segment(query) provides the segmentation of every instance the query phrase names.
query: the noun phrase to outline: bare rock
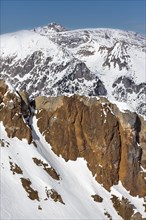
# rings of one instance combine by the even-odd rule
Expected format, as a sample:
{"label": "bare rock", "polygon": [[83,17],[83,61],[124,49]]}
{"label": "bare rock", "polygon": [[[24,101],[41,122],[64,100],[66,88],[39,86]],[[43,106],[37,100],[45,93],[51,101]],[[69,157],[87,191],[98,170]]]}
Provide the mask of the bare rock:
{"label": "bare rock", "polygon": [[10,91],[7,85],[1,80],[0,83],[0,121],[2,121],[6,131],[8,135],[8,137],[12,137],[10,138],[16,137],[20,139],[21,141],[24,137],[25,138],[28,140],[28,143],[31,143],[32,138],[31,133],[30,127],[29,127],[24,119],[23,111],[22,109],[21,100],[20,96],[12,91]]}
{"label": "bare rock", "polygon": [[31,200],[35,200],[39,201],[40,200],[38,194],[38,192],[31,187],[31,183],[32,184],[30,180],[29,179],[21,178],[22,185],[25,190],[28,194],[28,196]]}
{"label": "bare rock", "polygon": [[122,218],[127,220],[131,220],[131,216],[132,216],[134,212],[133,209],[133,205],[131,204],[130,203],[128,200],[122,197],[122,199],[121,201],[118,197],[114,196],[113,195],[112,200],[114,207],[118,213]]}
{"label": "bare rock", "polygon": [[116,116],[119,122],[119,128],[121,140],[121,157],[119,169],[119,178],[122,182],[123,186],[128,190],[129,190],[132,195],[137,196],[135,195],[145,196],[146,194],[146,182],[144,179],[144,173],[141,172],[141,161],[144,165],[146,159],[145,152],[145,145],[142,144],[144,148],[141,148],[141,143],[144,141],[143,136],[145,133],[143,127],[144,129],[144,121],[142,126],[142,122],[136,113],[133,113],[129,111],[127,111],[124,113],[120,112],[116,106],[115,105],[111,107]]}
{"label": "bare rock", "polygon": [[142,116],[139,116],[140,121],[141,125],[140,133],[139,134],[139,142],[142,149],[142,153],[141,164],[145,170],[146,168],[146,122]]}
{"label": "bare rock", "polygon": [[98,202],[102,202],[103,201],[103,197],[102,199],[99,195],[96,194],[91,196],[94,200],[94,201]]}
{"label": "bare rock", "polygon": [[62,106],[60,105],[63,105],[63,96],[55,97],[51,97],[39,96],[35,98],[35,109],[38,110],[44,109],[45,110],[50,111],[54,111],[58,108]]}
{"label": "bare rock", "polygon": [[[98,100],[95,98],[88,98],[75,95],[70,97],[61,97],[61,105],[59,97],[56,101],[52,99],[54,103],[45,106],[41,105],[42,111],[40,108],[36,116],[38,120],[38,127],[45,137],[47,142],[52,146],[52,150],[59,156],[60,154],[66,161],[71,160],[75,160],[79,157],[83,157],[87,161],[87,165],[98,182],[102,184],[108,191],[112,185],[118,184],[119,179],[126,189],[134,196],[138,195],[143,197],[146,193],[145,191],[146,185],[145,186],[144,176],[141,172],[140,166],[142,157],[142,150],[140,146],[140,142],[141,138],[140,134],[141,128],[141,123],[136,113],[127,112],[125,113],[120,112],[118,108],[102,98]],[[55,107],[52,108],[55,102]],[[59,103],[58,108],[57,103]]]}
{"label": "bare rock", "polygon": [[[83,101],[83,97],[74,96],[70,97],[64,97],[63,101],[63,105],[56,110],[51,112],[49,108],[48,112],[44,109],[37,114],[39,130],[44,133],[46,139],[51,145],[54,152],[58,155],[62,155],[65,160],[75,160],[79,157],[83,157],[87,160],[89,169],[92,171],[93,176],[96,175],[96,179],[103,184],[108,189],[114,184],[118,184],[118,176],[120,156],[120,136],[118,127],[118,123],[116,118],[105,105],[104,108],[101,103],[97,101],[91,101],[91,105],[85,105]],[[102,163],[102,167],[97,165]],[[104,110],[107,113],[104,116]]]}

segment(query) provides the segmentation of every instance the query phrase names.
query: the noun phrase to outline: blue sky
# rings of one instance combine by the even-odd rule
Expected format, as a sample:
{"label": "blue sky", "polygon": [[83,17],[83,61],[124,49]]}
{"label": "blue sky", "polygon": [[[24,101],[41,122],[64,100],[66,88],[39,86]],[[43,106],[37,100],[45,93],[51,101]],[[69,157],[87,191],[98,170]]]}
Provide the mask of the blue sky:
{"label": "blue sky", "polygon": [[146,35],[146,26],[145,22],[146,18],[146,12],[145,10],[146,4],[145,0],[113,0],[73,0],[51,0],[53,1],[47,0],[0,0],[1,8],[1,17],[0,21],[1,23],[0,28],[2,33],[12,32],[23,29],[30,29],[38,26],[42,26],[52,22],[60,23],[67,28],[71,29],[82,28],[94,28],[98,27],[113,28],[135,31]]}

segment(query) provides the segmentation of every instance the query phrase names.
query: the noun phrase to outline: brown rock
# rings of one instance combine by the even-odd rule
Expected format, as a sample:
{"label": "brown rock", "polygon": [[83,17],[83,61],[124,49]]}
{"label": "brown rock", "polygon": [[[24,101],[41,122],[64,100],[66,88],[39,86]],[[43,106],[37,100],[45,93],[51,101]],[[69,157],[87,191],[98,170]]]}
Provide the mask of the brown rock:
{"label": "brown rock", "polygon": [[128,111],[124,113],[120,112],[117,108],[118,107],[114,106],[113,110],[117,117],[119,122],[119,127],[121,139],[121,157],[119,171],[119,178],[121,181],[124,187],[128,190],[130,190],[130,193],[135,196],[137,195],[142,196],[142,197],[146,195],[146,182],[145,182],[143,173],[141,171],[140,165],[143,160],[143,164],[146,159],[145,155],[142,150],[141,145],[140,147],[142,140],[143,128],[141,127],[141,123],[140,118],[136,115],[138,114],[134,113]]}
{"label": "brown rock", "polygon": [[22,90],[21,89],[18,93],[23,101],[28,107],[29,105],[29,97],[26,91]]}
{"label": "brown rock", "polygon": [[50,111],[54,111],[58,108],[63,104],[62,99],[63,101],[63,96],[57,97],[51,97],[39,96],[35,98],[35,107],[37,110],[41,110],[42,109]]}
{"label": "brown rock", "polygon": [[22,185],[25,190],[28,194],[28,197],[32,200],[38,200],[39,202],[39,199],[38,192],[31,187],[31,181],[29,179],[21,178]]}
{"label": "brown rock", "polygon": [[[112,185],[117,184],[120,179],[126,189],[129,190],[132,195],[138,195],[142,196],[146,195],[145,189],[146,187],[143,174],[141,172],[140,166],[142,151],[138,143],[141,139],[140,132],[140,126],[141,126],[139,118],[136,113],[132,113],[128,112],[124,113],[120,112],[116,106],[111,104],[104,98],[99,99],[82,97],[76,95],[71,97],[58,97],[54,104],[52,101],[56,99],[51,99],[52,104],[44,107],[42,105],[38,107],[39,111],[36,116],[38,119],[38,126],[41,132],[44,134],[47,141],[52,146],[52,150],[58,155],[61,155],[66,161],[71,160],[75,160],[79,157],[83,157],[87,161],[87,165],[98,182],[103,184],[104,187],[109,190]],[[58,102],[60,106],[56,106]],[[51,107],[55,105],[55,107]]]}
{"label": "brown rock", "polygon": [[[44,133],[46,139],[51,145],[53,150],[57,155],[61,154],[65,160],[75,160],[79,157],[83,157],[87,160],[89,169],[92,171],[93,175],[96,175],[96,179],[103,184],[108,189],[114,184],[118,183],[118,170],[120,158],[120,137],[117,119],[110,111],[107,106],[102,106],[102,104],[96,100],[92,100],[90,105],[84,105],[88,101],[86,100],[83,101],[84,97],[72,96],[74,97],[64,97],[62,106],[51,112],[49,108],[49,111],[43,110],[37,114],[39,130]],[[105,117],[104,113],[105,111],[107,115]],[[98,165],[102,163],[102,167]]]}
{"label": "brown rock", "polygon": [[23,171],[22,170],[17,164],[10,161],[9,163],[10,165],[10,169],[13,173],[13,174],[17,173],[18,174],[23,174]]}
{"label": "brown rock", "polygon": [[126,199],[122,197],[122,200],[119,200],[118,197],[117,197],[113,195],[112,200],[114,208],[116,209],[118,213],[123,219],[127,220],[131,220],[131,218],[134,212],[133,209],[133,205],[129,203],[130,202]]}
{"label": "brown rock", "polygon": [[5,82],[4,80],[0,79],[0,98],[1,96],[0,102],[3,100],[1,100],[4,95],[6,92],[8,88],[8,87]]}
{"label": "brown rock", "polygon": [[31,131],[29,127],[25,121],[23,116],[21,102],[21,98],[16,94],[8,90],[8,86],[2,81],[0,81],[0,101],[1,99],[0,106],[0,121],[2,121],[6,131],[8,135],[8,137],[12,137],[10,138],[16,137],[20,139],[21,141],[24,137],[25,138],[27,139],[29,144],[30,144],[32,139],[31,135]]}
{"label": "brown rock", "polygon": [[59,202],[65,205],[65,203],[64,203],[62,198],[60,194],[58,194],[58,192],[53,189],[47,189],[47,187],[45,191],[47,196],[47,197],[52,199],[56,202]]}
{"label": "brown rock", "polygon": [[91,196],[94,200],[94,201],[98,202],[102,202],[103,200],[99,195],[96,194]]}
{"label": "brown rock", "polygon": [[145,170],[146,168],[146,122],[142,116],[139,116],[140,121],[141,125],[140,133],[139,134],[139,139],[140,145],[142,149],[142,153],[141,164]]}
{"label": "brown rock", "polygon": [[57,173],[54,168],[50,167],[49,167],[47,163],[45,163],[39,159],[35,158],[32,158],[35,164],[39,166],[42,166],[45,171],[54,179],[56,180],[60,180],[60,178],[58,174]]}
{"label": "brown rock", "polygon": [[146,220],[146,218],[142,218],[141,214],[138,212],[136,213],[132,216],[131,215],[131,219],[129,220]]}

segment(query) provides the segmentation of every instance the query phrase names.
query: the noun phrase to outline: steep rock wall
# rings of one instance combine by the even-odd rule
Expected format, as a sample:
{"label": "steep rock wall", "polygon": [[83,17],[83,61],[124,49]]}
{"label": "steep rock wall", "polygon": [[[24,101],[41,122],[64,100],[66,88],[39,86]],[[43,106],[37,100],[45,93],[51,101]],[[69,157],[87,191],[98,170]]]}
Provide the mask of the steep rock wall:
{"label": "steep rock wall", "polygon": [[[36,109],[39,110],[36,116],[38,120],[38,126],[40,130],[45,136],[47,142],[51,144],[53,150],[58,156],[61,155],[66,160],[75,160],[79,157],[84,157],[90,170],[98,182],[103,184],[106,189],[110,189],[113,184],[117,184],[120,179],[127,190],[129,190],[132,195],[138,195],[142,196],[146,195],[145,189],[146,187],[144,180],[144,175],[141,169],[141,160],[144,161],[142,148],[140,147],[141,135],[141,121],[137,114],[128,111],[124,113],[120,112],[116,105],[109,103],[105,98],[101,98],[98,100],[95,98],[88,98],[75,95],[71,97],[58,97],[57,101],[55,99],[55,109],[52,111],[52,99],[48,98],[45,103],[45,107],[38,105],[36,98]],[[57,107],[57,103],[58,101],[58,109]]]}
{"label": "steep rock wall", "polygon": [[29,109],[28,111],[28,106],[25,105],[24,102],[18,94],[9,88],[7,84],[2,80],[0,80],[0,121],[2,121],[6,131],[8,135],[8,137],[16,137],[22,140],[23,138],[28,140],[28,143],[31,143],[32,138],[31,134],[31,130],[29,126],[27,124],[23,116],[25,112],[25,116],[28,115]]}

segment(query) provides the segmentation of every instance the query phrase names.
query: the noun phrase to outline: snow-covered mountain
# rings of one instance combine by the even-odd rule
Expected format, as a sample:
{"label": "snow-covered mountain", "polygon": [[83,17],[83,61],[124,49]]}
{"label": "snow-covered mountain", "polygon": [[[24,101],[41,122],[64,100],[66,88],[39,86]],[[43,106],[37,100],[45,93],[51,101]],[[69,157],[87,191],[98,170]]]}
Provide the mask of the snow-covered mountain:
{"label": "snow-covered mountain", "polygon": [[0,163],[0,183],[1,187],[0,196],[1,200],[0,207],[1,219],[88,219],[139,220],[146,219],[146,121],[143,117],[146,113],[146,87],[145,70],[146,38],[137,33],[111,29],[94,29],[68,30],[59,24],[51,23],[46,26],[0,36],[0,148],[1,152]]}
{"label": "snow-covered mountain", "polygon": [[23,91],[18,92],[9,84],[0,79],[0,135],[1,157],[1,176],[0,180],[1,190],[0,194],[1,200],[1,219],[104,219],[133,220],[145,218],[145,179],[146,170],[145,157],[146,153],[143,126],[144,120],[135,113],[125,112],[122,113],[117,106],[112,104],[106,98],[93,98],[80,96],[64,97],[37,97],[34,104],[29,102],[27,94]]}
{"label": "snow-covered mountain", "polygon": [[21,31],[9,34],[1,35],[0,39],[1,45],[0,68],[0,77],[8,80],[18,89],[25,89],[31,96],[44,95],[49,95],[54,96],[76,94],[94,96],[98,95],[107,96],[110,100],[114,100],[126,102],[129,105],[136,111],[141,114],[146,114],[146,104],[145,100],[146,86],[145,72],[146,38],[137,33],[119,30],[109,29],[95,29],[67,30],[59,24],[52,23],[47,26],[37,28],[27,31]]}

